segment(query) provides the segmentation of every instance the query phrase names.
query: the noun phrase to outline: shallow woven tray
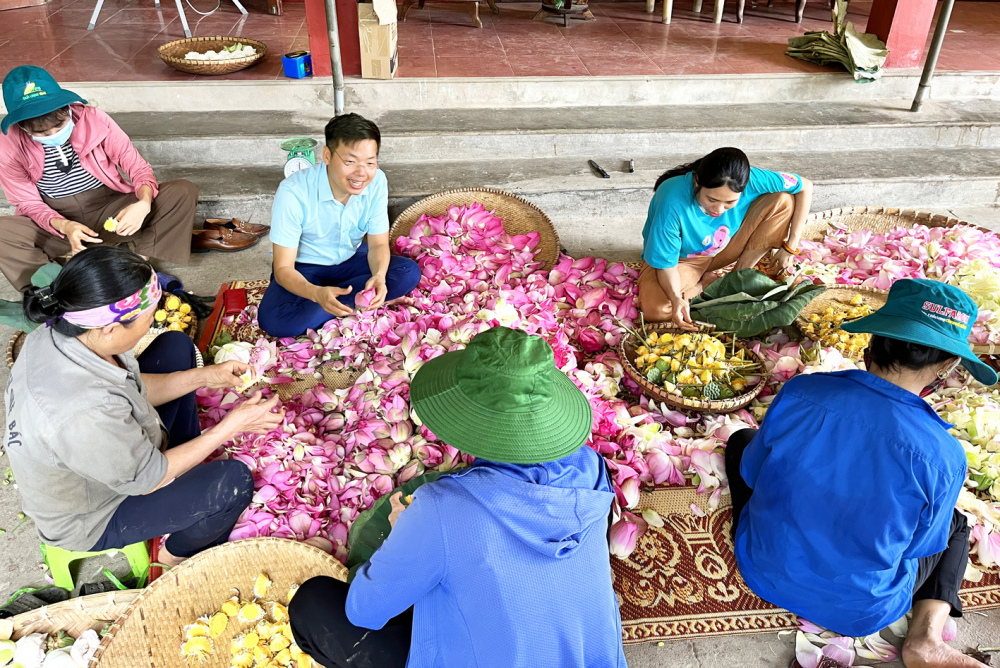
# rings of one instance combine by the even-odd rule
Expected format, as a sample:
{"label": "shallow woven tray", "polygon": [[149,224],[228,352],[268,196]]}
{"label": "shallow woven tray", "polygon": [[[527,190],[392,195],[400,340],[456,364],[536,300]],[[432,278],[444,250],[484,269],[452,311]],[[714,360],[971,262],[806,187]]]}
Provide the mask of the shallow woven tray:
{"label": "shallow woven tray", "polygon": [[[219,75],[232,73],[254,65],[266,56],[268,49],[264,43],[243,37],[217,36],[215,37],[196,37],[177,40],[161,45],[158,49],[158,55],[165,63],[178,70],[189,73],[204,75]],[[217,51],[221,48],[231,46],[239,42],[251,46],[258,52],[254,56],[218,61],[186,60],[183,55],[191,51],[202,53],[212,50]]]}
{"label": "shallow woven tray", "polygon": [[555,229],[547,215],[535,205],[516,194],[492,188],[466,188],[446,191],[429,196],[413,204],[397,216],[390,229],[390,246],[394,248],[396,239],[409,233],[412,226],[422,215],[437,216],[445,214],[450,206],[478,202],[501,218],[505,231],[511,235],[539,232],[540,240],[535,259],[543,263],[543,269],[549,269],[559,260],[560,242]]}
{"label": "shallow woven tray", "polygon": [[816,341],[817,337],[809,335],[803,330],[803,326],[807,324],[809,315],[821,312],[834,303],[848,304],[853,297],[858,294],[862,295],[863,302],[876,310],[882,307],[886,303],[888,292],[861,286],[846,286],[829,288],[811,301],[800,313],[796,318],[794,323],[801,333],[808,338]]}
{"label": "shallow woven tray", "polygon": [[50,634],[62,631],[74,637],[89,629],[99,632],[106,626],[116,621],[140,594],[139,590],[125,590],[98,594],[76,598],[43,607],[12,617],[14,628],[13,639],[34,633],[45,633]]}
{"label": "shallow woven tray", "polygon": [[871,206],[856,206],[839,208],[813,213],[808,217],[804,225],[801,239],[813,241],[822,241],[827,231],[833,230],[839,227],[852,231],[870,230],[876,233],[884,233],[898,226],[907,227],[922,225],[929,227],[951,227],[959,224],[973,226],[956,218],[914,210]]}
{"label": "shallow woven tray", "polygon": [[[678,408],[705,413],[729,413],[745,407],[753,401],[766,385],[770,375],[763,358],[737,339],[736,347],[747,351],[751,358],[760,363],[760,372],[761,380],[747,391],[729,399],[707,400],[678,396],[649,381],[640,373],[635,364],[637,342],[635,337],[627,334],[623,336],[619,347],[626,374],[639,385],[641,391],[648,397]],[[645,332],[668,333],[685,333],[671,323],[646,323]],[[711,325],[699,323],[702,327],[698,330],[703,333],[712,333],[715,328]],[[725,343],[730,343],[731,336],[724,334],[713,334]]]}
{"label": "shallow woven tray", "polygon": [[[334,557],[317,548],[298,542],[276,538],[254,538],[225,544],[199,554],[164,574],[145,589],[124,614],[112,627],[98,649],[89,668],[191,668],[180,655],[184,627],[203,615],[216,612],[223,603],[232,596],[234,586],[248,599],[255,579],[260,572],[267,573],[274,584],[267,599],[287,603],[286,594],[292,584],[301,584],[312,577],[326,575],[346,582],[347,569]],[[231,621],[224,633],[214,641],[215,651],[206,662],[197,665],[201,668],[228,668],[232,657],[229,648],[231,637],[250,626]]]}

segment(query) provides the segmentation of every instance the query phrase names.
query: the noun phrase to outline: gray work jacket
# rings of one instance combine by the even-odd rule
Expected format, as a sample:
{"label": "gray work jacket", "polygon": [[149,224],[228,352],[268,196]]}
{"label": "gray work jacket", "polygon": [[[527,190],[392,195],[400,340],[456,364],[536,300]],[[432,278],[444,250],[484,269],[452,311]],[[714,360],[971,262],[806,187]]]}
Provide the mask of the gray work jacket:
{"label": "gray work jacket", "polygon": [[159,449],[162,434],[156,409],[148,402],[136,359],[130,354],[118,356],[125,369],[104,361],[77,339],[62,335],[43,325],[28,336],[11,373],[5,396],[7,426],[4,441],[21,495],[24,512],[34,520],[42,542],[74,551],[89,550],[98,542],[116,509],[129,496],[146,494],[156,488],[167,471],[166,459]]}

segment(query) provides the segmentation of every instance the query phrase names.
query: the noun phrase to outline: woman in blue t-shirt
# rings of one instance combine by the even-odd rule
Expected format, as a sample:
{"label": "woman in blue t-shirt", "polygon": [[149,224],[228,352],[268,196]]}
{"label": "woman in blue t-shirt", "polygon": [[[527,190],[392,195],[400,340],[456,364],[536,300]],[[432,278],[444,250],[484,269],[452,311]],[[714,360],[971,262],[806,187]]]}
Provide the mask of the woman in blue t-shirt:
{"label": "woman in blue t-shirt", "polygon": [[730,147],[717,149],[699,160],[669,170],[658,179],[643,231],[643,266],[639,281],[639,307],[647,321],[671,321],[685,329],[694,329],[689,312],[689,301],[715,279],[713,272],[735,262],[737,269],[754,267],[771,249],[778,249],[775,259],[783,267],[787,267],[796,253],[802,227],[811,208],[812,182],[794,174],[752,168],[742,150]]}

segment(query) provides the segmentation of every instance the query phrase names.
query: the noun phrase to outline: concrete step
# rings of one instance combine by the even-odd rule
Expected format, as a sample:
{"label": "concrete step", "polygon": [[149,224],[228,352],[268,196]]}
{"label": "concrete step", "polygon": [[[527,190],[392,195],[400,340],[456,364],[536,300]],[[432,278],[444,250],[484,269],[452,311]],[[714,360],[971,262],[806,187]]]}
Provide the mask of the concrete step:
{"label": "concrete step", "polygon": [[[451,188],[489,186],[516,191],[542,208],[553,219],[567,248],[573,253],[633,253],[641,244],[641,232],[655,179],[668,168],[695,158],[700,154],[672,154],[639,160],[635,174],[623,173],[620,156],[598,155],[593,157],[611,173],[612,179],[597,178],[582,158],[453,161],[436,163],[382,163],[390,182],[390,217],[394,217],[404,208],[423,196]],[[868,150],[849,152],[754,152],[751,157],[756,166],[800,173],[815,182],[814,211],[848,205],[878,205],[928,209],[939,208],[1000,206],[1000,149],[949,149]],[[278,166],[204,167],[167,167],[156,170],[161,181],[186,177],[201,188],[201,216],[238,216],[267,224],[274,192],[282,177]],[[10,212],[12,207],[0,202],[0,216]]]}
{"label": "concrete step", "polygon": [[[347,111],[370,113],[388,109],[514,108],[518,107],[687,105],[692,104],[742,104],[822,101],[854,103],[871,101],[912,99],[919,81],[920,70],[888,70],[878,82],[868,85],[856,85],[849,73],[832,70],[828,73],[578,77],[457,78],[370,80],[348,77],[345,89]],[[268,110],[286,113],[290,110],[315,110],[332,116],[333,92],[331,78],[309,78],[301,80],[260,81],[106,82],[74,82],[72,89],[94,104],[111,113],[135,111],[201,111]],[[934,79],[930,97],[935,100],[980,99],[1000,99],[1000,72],[939,72]]]}
{"label": "concrete step", "polygon": [[[615,154],[619,159],[659,157],[665,153],[699,153],[721,145],[739,146],[747,151],[839,151],[967,147],[1000,148],[1000,105],[986,99],[928,103],[919,115],[909,111],[909,102],[825,103],[603,107],[524,108],[483,110],[469,109],[387,111],[373,115],[383,133],[382,162],[387,163],[584,157]],[[328,118],[314,113],[236,112],[222,115],[214,112],[133,112],[114,115],[151,165],[162,166],[235,165],[282,165],[284,154],[278,146],[282,139],[303,135],[320,140]]]}

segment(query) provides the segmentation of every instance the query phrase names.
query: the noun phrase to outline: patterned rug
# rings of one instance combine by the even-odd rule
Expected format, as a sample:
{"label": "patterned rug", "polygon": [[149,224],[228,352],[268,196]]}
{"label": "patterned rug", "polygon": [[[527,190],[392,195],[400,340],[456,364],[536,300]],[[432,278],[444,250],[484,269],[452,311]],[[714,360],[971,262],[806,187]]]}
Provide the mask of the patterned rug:
{"label": "patterned rug", "polygon": [[[657,510],[664,522],[663,528],[650,527],[639,540],[635,552],[626,560],[612,557],[614,584],[619,599],[625,645],[664,640],[774,632],[795,627],[795,615],[762,600],[749,589],[737,570],[731,536],[731,509],[728,494],[717,510],[701,516],[692,511],[692,504],[705,509],[709,497],[696,494],[694,487],[674,487],[641,494],[640,508]],[[1000,568],[992,567],[979,583],[965,582],[961,593],[964,609],[970,611],[1000,607]]]}

